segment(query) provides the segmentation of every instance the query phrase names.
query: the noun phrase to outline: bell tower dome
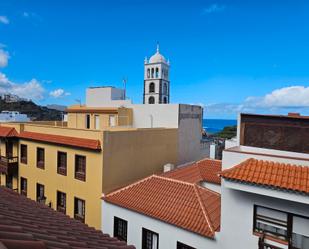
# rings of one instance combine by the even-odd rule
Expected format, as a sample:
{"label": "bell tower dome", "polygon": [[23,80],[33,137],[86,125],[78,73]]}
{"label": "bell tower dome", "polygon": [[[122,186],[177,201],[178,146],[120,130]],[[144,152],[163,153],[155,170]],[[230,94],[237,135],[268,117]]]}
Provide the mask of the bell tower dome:
{"label": "bell tower dome", "polygon": [[160,52],[159,48],[159,44],[157,44],[157,49],[155,54],[151,56],[149,60],[145,57],[144,68],[144,85],[143,104],[168,104],[170,101],[170,91],[169,70],[170,64]]}

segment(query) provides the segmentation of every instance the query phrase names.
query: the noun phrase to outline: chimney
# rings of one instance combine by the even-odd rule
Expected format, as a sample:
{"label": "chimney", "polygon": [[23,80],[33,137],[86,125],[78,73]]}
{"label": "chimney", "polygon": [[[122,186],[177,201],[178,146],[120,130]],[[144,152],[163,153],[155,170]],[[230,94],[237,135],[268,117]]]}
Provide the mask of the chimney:
{"label": "chimney", "polygon": [[164,174],[166,172],[168,172],[174,169],[174,165],[170,163],[168,163],[163,166],[163,170]]}

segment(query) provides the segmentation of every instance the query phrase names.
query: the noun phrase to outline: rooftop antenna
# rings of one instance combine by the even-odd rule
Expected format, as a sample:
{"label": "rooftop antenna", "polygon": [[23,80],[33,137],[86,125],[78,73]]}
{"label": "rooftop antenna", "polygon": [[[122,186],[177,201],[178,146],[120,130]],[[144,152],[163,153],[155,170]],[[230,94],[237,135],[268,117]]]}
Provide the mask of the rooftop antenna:
{"label": "rooftop antenna", "polygon": [[127,81],[127,77],[123,77],[123,81],[124,93],[124,101],[126,98],[126,86],[128,79]]}
{"label": "rooftop antenna", "polygon": [[79,105],[80,107],[81,105],[81,99],[75,99],[75,100]]}

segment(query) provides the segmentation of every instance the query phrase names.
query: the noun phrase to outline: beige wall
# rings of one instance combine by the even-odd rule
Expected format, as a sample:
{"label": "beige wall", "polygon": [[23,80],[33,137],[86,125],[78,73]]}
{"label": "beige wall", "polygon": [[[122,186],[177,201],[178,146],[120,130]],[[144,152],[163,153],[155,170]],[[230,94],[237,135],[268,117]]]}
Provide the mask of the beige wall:
{"label": "beige wall", "polygon": [[121,131],[104,131],[103,172],[103,193],[106,194],[118,188],[155,173],[162,172],[164,163],[177,163],[177,146],[178,142],[177,129],[137,129],[139,130]]}
{"label": "beige wall", "polygon": [[99,129],[102,130],[107,128],[110,127],[110,116],[115,116],[115,125],[118,126],[127,126],[132,125],[132,116],[133,114],[132,109],[124,108],[118,108],[117,113],[110,113],[88,112],[90,113],[86,112],[81,113],[75,112],[68,113],[68,128],[86,129],[86,115],[90,115],[90,129],[95,129],[96,127],[95,122],[96,118],[94,117],[99,116]]}

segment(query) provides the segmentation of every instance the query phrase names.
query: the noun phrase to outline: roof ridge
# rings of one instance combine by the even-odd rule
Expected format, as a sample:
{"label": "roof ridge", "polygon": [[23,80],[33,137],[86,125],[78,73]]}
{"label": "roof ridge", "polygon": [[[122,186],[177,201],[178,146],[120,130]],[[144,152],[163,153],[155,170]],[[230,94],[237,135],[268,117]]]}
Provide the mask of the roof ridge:
{"label": "roof ridge", "polygon": [[221,196],[221,194],[217,192],[206,187],[203,187],[197,184],[195,184],[197,188],[198,187],[200,190],[206,191],[205,190],[212,193],[213,194],[215,194],[219,196],[220,198]]}
{"label": "roof ridge", "polygon": [[210,229],[212,233],[212,236],[215,232],[215,231],[210,220],[209,215],[201,199],[200,194],[197,188],[196,189],[197,185],[194,185],[194,190],[196,194],[198,201],[202,209],[202,211],[203,213],[209,228],[210,228]]}
{"label": "roof ridge", "polygon": [[190,183],[185,181],[178,180],[173,178],[166,177],[159,175],[153,175],[157,178],[158,178],[169,181],[182,184],[185,185],[193,186],[197,184],[194,183]]}
{"label": "roof ridge", "polygon": [[137,185],[148,180],[157,176],[158,175],[153,174],[145,178],[143,178],[133,183],[119,189],[106,195],[103,194],[102,198],[107,198],[119,193],[120,192],[121,192],[128,189],[132,188],[132,187]]}
{"label": "roof ridge", "polygon": [[201,159],[197,161],[194,162],[197,163],[208,160],[209,161],[214,161],[221,162],[222,164],[222,160],[209,158],[205,158]]}

